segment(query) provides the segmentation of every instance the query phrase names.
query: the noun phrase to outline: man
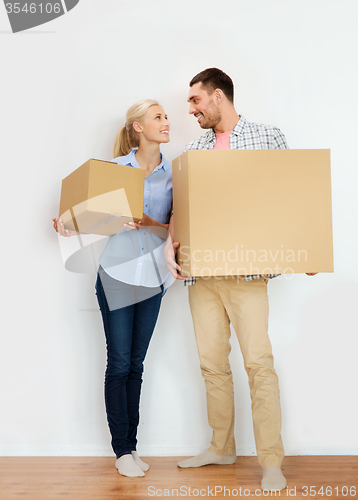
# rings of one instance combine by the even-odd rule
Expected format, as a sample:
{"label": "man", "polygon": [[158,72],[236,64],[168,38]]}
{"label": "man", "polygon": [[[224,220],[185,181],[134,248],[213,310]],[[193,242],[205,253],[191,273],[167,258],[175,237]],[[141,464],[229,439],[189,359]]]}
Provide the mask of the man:
{"label": "man", "polygon": [[[261,488],[265,491],[283,490],[287,484],[280,468],[284,454],[281,436],[281,416],[278,379],[274,369],[271,345],[268,335],[268,313],[267,280],[278,275],[232,277],[188,278],[190,307],[192,315],[202,374],[206,383],[208,420],[213,432],[210,448],[197,456],[177,463],[180,468],[197,467],[212,464],[233,464],[236,460],[236,450],[234,436],[234,396],[232,374],[228,358],[230,351],[230,322],[232,323],[240,345],[249,382],[252,405],[253,424],[258,460],[263,469]],[[231,78],[219,69],[209,68],[199,73],[190,81],[189,104],[189,113],[195,116],[201,128],[209,129],[207,133],[187,145],[185,150],[197,149],[287,149],[286,139],[278,128],[249,122],[244,117],[237,114],[233,102],[234,87]],[[180,243],[175,242],[167,254],[168,267],[176,279],[184,279],[176,272],[181,270],[174,260],[174,253]]]}

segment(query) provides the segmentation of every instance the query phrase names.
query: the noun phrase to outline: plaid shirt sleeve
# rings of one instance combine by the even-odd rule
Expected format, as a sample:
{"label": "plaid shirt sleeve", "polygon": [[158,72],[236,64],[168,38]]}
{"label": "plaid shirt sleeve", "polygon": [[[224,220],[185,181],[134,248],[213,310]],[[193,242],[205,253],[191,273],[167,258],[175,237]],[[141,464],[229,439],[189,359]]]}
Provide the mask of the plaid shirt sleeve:
{"label": "plaid shirt sleeve", "polygon": [[285,137],[282,133],[278,128],[274,128],[275,134],[273,140],[274,145],[275,143],[275,147],[272,149],[288,149],[288,146]]}
{"label": "plaid shirt sleeve", "polygon": [[215,134],[211,128],[207,133],[201,136],[197,139],[187,144],[184,149],[183,153],[189,150],[205,150],[212,149],[215,143]]}

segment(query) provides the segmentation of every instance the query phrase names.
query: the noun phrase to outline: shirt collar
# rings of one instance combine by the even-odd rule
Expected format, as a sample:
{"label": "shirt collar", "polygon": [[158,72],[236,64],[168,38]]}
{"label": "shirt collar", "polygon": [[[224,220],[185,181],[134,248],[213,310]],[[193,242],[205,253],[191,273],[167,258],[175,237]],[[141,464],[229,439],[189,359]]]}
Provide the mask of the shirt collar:
{"label": "shirt collar", "polygon": [[[235,126],[231,133],[235,135],[240,135],[244,132],[243,131],[246,126],[247,120],[241,115],[239,120],[237,124]],[[212,128],[208,130],[207,135],[207,141],[209,142],[213,142],[216,140],[214,131]]]}
{"label": "shirt collar", "polygon": [[243,133],[244,129],[246,126],[247,121],[241,114],[240,119],[234,128],[232,132],[232,133],[236,135],[240,135]]}
{"label": "shirt collar", "polygon": [[[131,166],[137,168],[141,168],[138,163],[136,159],[135,154],[138,150],[139,149],[133,149],[126,157],[126,164],[127,166]],[[171,164],[170,162],[166,160],[162,154],[161,155],[161,162],[153,171],[153,172],[158,170],[162,168],[166,171],[170,168]]]}
{"label": "shirt collar", "polygon": [[215,133],[213,129],[211,127],[211,130],[210,128],[206,134],[207,143],[208,142],[215,142],[216,140]]}

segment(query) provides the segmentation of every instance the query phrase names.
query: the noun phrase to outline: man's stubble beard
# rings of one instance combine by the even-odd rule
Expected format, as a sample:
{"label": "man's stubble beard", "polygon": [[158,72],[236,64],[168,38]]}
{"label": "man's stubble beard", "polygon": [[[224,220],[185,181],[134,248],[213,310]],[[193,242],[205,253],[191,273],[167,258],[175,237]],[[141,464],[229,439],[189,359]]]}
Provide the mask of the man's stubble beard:
{"label": "man's stubble beard", "polygon": [[208,129],[212,128],[214,129],[221,120],[221,114],[219,110],[212,105],[210,109],[209,108],[208,113],[199,123],[202,129]]}

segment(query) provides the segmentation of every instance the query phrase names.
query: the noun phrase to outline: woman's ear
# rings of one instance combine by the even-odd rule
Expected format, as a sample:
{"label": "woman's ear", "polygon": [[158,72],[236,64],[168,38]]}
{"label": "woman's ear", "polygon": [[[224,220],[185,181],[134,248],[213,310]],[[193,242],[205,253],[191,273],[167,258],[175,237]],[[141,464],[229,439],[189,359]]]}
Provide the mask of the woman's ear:
{"label": "woman's ear", "polygon": [[142,128],[140,124],[137,122],[133,122],[133,130],[134,128],[135,132],[140,133],[142,132]]}

